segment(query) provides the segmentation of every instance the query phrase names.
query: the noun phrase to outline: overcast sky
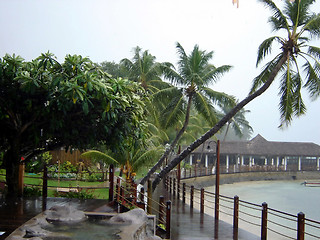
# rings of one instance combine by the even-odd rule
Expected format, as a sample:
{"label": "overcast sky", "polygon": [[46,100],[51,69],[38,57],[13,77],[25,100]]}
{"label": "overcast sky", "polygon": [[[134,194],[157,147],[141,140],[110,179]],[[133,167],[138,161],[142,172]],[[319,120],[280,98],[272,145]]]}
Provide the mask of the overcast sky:
{"label": "overcast sky", "polygon": [[[94,62],[111,61],[117,62],[123,58],[132,58],[132,48],[139,45],[143,50],[147,50],[161,62],[168,61],[174,63],[178,62],[175,46],[176,42],[180,43],[188,53],[192,50],[194,45],[198,44],[202,50],[215,51],[212,63],[217,66],[225,64],[234,65],[232,71],[220,79],[212,88],[235,96],[241,100],[248,94],[253,79],[261,69],[255,67],[258,46],[265,39],[273,34],[267,22],[270,12],[260,3],[256,0],[240,0],[239,8],[232,4],[230,0],[92,0],[0,0],[0,21],[1,25],[0,46],[0,58],[7,53],[20,55],[28,61],[37,57],[48,50],[56,55],[59,61],[63,61],[65,54],[77,54],[88,57]],[[265,93],[246,106],[251,112],[246,116],[254,130],[254,136],[259,133],[268,140],[275,141],[313,142],[320,145],[320,132],[319,121],[320,117],[319,100],[312,102],[304,95],[305,102],[308,110],[306,115],[294,120],[289,128],[282,130],[278,128],[280,116],[278,109],[279,98],[278,93],[279,81],[276,81]],[[313,11],[319,11],[320,6],[319,1],[314,4]],[[274,54],[280,49],[274,48]],[[320,41],[314,44],[320,46]],[[275,1],[280,4],[280,0]]]}

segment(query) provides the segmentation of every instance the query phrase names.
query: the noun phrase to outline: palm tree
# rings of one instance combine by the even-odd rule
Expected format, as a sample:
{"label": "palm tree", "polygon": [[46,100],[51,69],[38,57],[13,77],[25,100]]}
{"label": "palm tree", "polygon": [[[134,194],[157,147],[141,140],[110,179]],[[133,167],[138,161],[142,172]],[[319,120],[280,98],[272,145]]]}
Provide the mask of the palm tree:
{"label": "palm tree", "polygon": [[213,104],[222,105],[234,103],[234,98],[224,93],[215,91],[208,87],[211,84],[217,81],[222,75],[230,70],[232,66],[226,65],[216,67],[208,62],[213,58],[213,52],[208,52],[200,50],[197,44],[189,56],[185,51],[181,45],[178,42],[176,46],[179,57],[178,66],[178,71],[175,70],[172,64],[165,63],[161,65],[165,78],[171,81],[173,85],[157,92],[154,97],[160,99],[164,99],[157,102],[168,102],[161,115],[162,117],[162,124],[165,128],[175,126],[178,121],[184,117],[183,127],[178,132],[175,138],[156,164],[141,181],[142,185],[150,177],[174,148],[188,126],[190,116],[191,108],[192,107],[209,122],[212,127],[217,121],[215,107],[214,109]]}
{"label": "palm tree", "polygon": [[167,87],[167,84],[161,80],[160,75],[161,77],[161,73],[160,66],[162,64],[156,62],[156,57],[150,54],[147,50],[143,52],[141,48],[137,46],[134,50],[134,55],[132,60],[125,58],[120,61],[120,63],[125,69],[129,74],[129,79],[140,83],[142,87],[146,90],[152,92],[150,93],[156,92],[160,88]]}
{"label": "palm tree", "polygon": [[[290,124],[293,116],[299,116],[305,113],[306,108],[303,103],[300,90],[303,86],[308,90],[309,94],[312,99],[316,99],[320,93],[320,48],[308,45],[312,39],[320,37],[320,14],[311,13],[309,10],[310,6],[316,1],[312,0],[296,0],[293,2],[285,1],[283,12],[278,8],[272,0],[259,0],[264,4],[272,11],[272,15],[269,20],[272,26],[274,31],[284,30],[287,34],[286,37],[274,36],[267,39],[259,46],[257,62],[257,67],[265,57],[265,56],[271,52],[271,47],[273,43],[279,43],[282,49],[276,57],[266,64],[261,74],[254,79],[253,86],[249,95],[240,102],[211,129],[191,144],[164,169],[157,176],[153,183],[153,190],[162,178],[195,149],[221,129],[239,111],[247,104],[267,90],[277,76],[280,75],[280,91],[281,95],[280,102],[281,126]],[[305,74],[305,78],[305,83],[301,74],[300,59],[305,63],[301,66]]]}
{"label": "palm tree", "polygon": [[[234,115],[227,123],[226,127],[224,130],[224,134],[223,141],[225,141],[229,132],[230,128],[234,131],[235,135],[241,138],[244,136],[244,133],[247,133],[247,135],[252,135],[250,134],[254,131],[247,120],[246,121],[245,114],[250,112],[250,110],[246,110],[243,108]],[[226,106],[222,107],[222,114],[221,118],[228,113],[231,109],[231,107],[229,106]]]}

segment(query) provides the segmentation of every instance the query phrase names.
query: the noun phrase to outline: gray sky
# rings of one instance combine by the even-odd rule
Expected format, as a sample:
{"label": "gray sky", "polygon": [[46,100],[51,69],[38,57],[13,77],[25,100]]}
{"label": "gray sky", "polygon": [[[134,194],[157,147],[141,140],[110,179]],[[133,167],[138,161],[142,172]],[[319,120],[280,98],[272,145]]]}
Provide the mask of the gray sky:
{"label": "gray sky", "polygon": [[[0,0],[0,20],[1,26],[0,49],[0,58],[7,53],[20,55],[27,60],[32,60],[48,50],[56,55],[59,61],[63,61],[65,54],[78,54],[89,57],[93,62],[112,61],[117,62],[123,58],[131,58],[133,47],[138,46],[156,56],[159,62],[168,61],[176,64],[177,59],[175,43],[180,42],[187,52],[191,51],[194,45],[198,44],[202,50],[214,51],[214,57],[212,63],[217,66],[225,64],[233,64],[234,68],[212,87],[217,90],[232,94],[241,100],[248,94],[253,78],[261,71],[255,67],[258,46],[263,40],[272,35],[267,20],[270,13],[263,5],[256,0],[240,0],[240,7],[237,8],[228,0],[108,0]],[[294,120],[289,128],[282,130],[278,129],[280,115],[278,111],[279,98],[278,93],[279,81],[275,81],[268,91],[245,107],[252,112],[246,116],[254,130],[254,135],[259,133],[269,141],[297,141],[312,142],[320,144],[320,130],[318,120],[320,116],[319,107],[319,100],[311,102],[306,94],[304,98],[308,110],[306,115]],[[320,6],[319,1],[314,4],[313,11],[319,11]],[[272,50],[276,53],[278,49],[276,47]],[[320,46],[318,41],[315,45]],[[280,0],[275,1],[281,4]]]}

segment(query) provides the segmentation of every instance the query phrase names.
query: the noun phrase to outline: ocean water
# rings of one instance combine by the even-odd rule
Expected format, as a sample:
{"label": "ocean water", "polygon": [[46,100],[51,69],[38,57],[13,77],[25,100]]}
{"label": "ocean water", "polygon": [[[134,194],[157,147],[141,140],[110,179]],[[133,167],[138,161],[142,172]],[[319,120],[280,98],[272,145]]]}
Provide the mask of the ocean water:
{"label": "ocean water", "polygon": [[[220,186],[220,194],[226,196],[231,197],[238,196],[240,200],[261,205],[265,201],[270,208],[291,214],[296,216],[299,212],[303,212],[306,218],[320,222],[320,187],[306,187],[301,180],[293,180],[291,181],[268,181],[242,182],[231,184],[225,184]],[[277,231],[278,233],[268,230],[269,239],[289,239],[280,235],[283,234],[295,238],[297,233],[292,230],[279,226],[279,224],[283,225],[289,228],[296,229],[297,223],[292,221],[273,216],[268,212],[268,219],[275,222],[275,223],[268,222],[268,228]],[[247,230],[257,235],[260,235],[260,227],[245,222],[240,219],[239,223],[239,227]],[[261,216],[260,211],[245,208],[240,205],[240,211],[251,214]],[[257,224],[261,224],[261,219],[250,218],[245,214],[240,213],[239,216]],[[232,217],[220,212],[220,219],[230,223],[232,223]],[[320,230],[307,227],[305,231],[320,237]],[[231,203],[224,202],[220,200],[220,204],[226,206],[233,207]],[[206,191],[215,192],[215,186],[206,188]],[[225,210],[222,205],[219,210]],[[315,239],[307,236],[306,239]]]}

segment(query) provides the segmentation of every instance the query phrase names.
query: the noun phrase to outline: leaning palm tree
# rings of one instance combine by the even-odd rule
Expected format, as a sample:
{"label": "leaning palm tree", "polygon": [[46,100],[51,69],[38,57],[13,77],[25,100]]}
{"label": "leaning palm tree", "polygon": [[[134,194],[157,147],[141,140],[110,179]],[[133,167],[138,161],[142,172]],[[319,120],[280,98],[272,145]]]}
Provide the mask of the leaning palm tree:
{"label": "leaning palm tree", "polygon": [[[221,129],[230,119],[247,104],[267,90],[276,77],[280,75],[280,102],[281,126],[289,125],[294,116],[299,116],[305,113],[306,108],[302,101],[301,92],[302,87],[306,88],[311,98],[316,99],[320,93],[320,48],[308,44],[311,40],[320,38],[320,14],[310,13],[310,6],[316,1],[312,0],[306,0],[284,1],[284,11],[280,10],[272,0],[259,0],[272,11],[272,15],[269,20],[274,31],[284,30],[286,33],[286,37],[274,36],[263,41],[258,50],[257,67],[262,61],[271,51],[272,44],[276,43],[280,44],[280,52],[269,62],[264,67],[260,75],[255,78],[249,96],[242,100],[211,129],[190,145],[178,156],[170,162],[168,166],[159,173],[153,183],[154,190],[162,178],[195,149]],[[301,67],[301,62],[305,62]],[[303,69],[304,75],[301,74]]]}
{"label": "leaning palm tree", "polygon": [[189,56],[188,56],[183,48],[178,42],[176,46],[179,57],[178,70],[177,72],[171,63],[162,64],[162,68],[165,78],[171,81],[172,85],[155,93],[154,98],[159,98],[158,102],[165,102],[169,103],[165,107],[161,115],[162,117],[162,125],[166,128],[176,125],[179,120],[184,118],[183,125],[171,143],[159,160],[143,179],[140,184],[144,184],[146,180],[150,177],[174,148],[186,129],[189,123],[191,108],[192,107],[200,114],[213,126],[217,121],[214,104],[221,105],[229,104],[234,104],[234,98],[226,94],[212,90],[209,86],[217,81],[222,75],[230,70],[232,66],[226,65],[216,67],[209,63],[213,56],[213,52],[208,52],[200,50],[197,44]]}

